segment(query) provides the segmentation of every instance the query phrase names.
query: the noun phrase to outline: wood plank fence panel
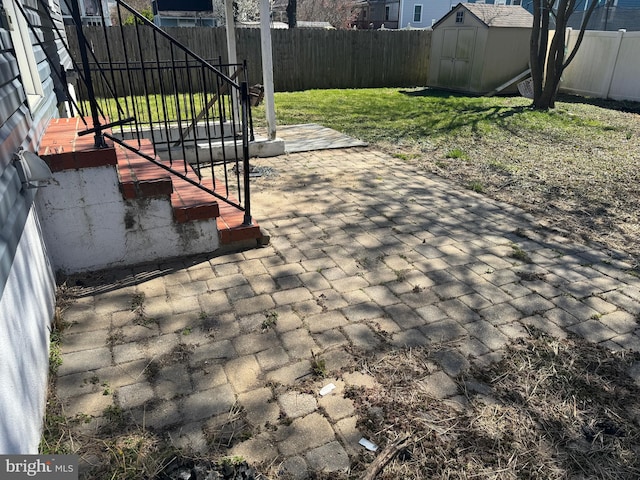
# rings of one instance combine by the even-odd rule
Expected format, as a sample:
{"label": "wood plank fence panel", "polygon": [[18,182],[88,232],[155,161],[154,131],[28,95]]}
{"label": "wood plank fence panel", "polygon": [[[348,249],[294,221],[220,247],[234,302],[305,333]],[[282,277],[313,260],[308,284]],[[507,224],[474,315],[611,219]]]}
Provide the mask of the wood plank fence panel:
{"label": "wood plank fence panel", "polygon": [[[316,88],[353,88],[425,86],[427,82],[431,32],[423,30],[400,31],[285,29],[272,31],[274,70],[274,86],[276,91],[295,91]],[[136,45],[139,34],[143,58],[154,61],[169,61],[171,57],[170,47],[157,35],[160,47],[156,55],[153,33],[131,26],[125,28],[122,35],[117,27],[106,28],[107,40],[102,27],[87,27],[85,33],[98,59],[106,64],[110,54],[112,62],[124,62],[123,44]],[[218,64],[220,56],[227,63],[225,28],[188,28],[172,27],[165,29],[167,33],[208,61]],[[239,28],[236,33],[239,60],[247,60],[250,84],[262,83],[262,72],[259,29]],[[118,91],[143,93],[142,72],[134,74],[133,87],[123,75],[117,74],[113,77]],[[152,68],[148,73],[147,88],[159,92],[161,82],[172,82],[165,71],[161,74]],[[74,31],[68,27],[68,35],[74,58],[79,59]],[[132,66],[139,66],[140,54],[137,47],[126,57]],[[189,80],[179,78],[179,83]]]}

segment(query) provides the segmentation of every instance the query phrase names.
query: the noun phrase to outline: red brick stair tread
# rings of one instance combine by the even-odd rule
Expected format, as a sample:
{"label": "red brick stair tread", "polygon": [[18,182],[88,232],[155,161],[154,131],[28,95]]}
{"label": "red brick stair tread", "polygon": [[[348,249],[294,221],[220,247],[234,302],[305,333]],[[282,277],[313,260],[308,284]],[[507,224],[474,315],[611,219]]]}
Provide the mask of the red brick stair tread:
{"label": "red brick stair tread", "polygon": [[[124,197],[128,199],[140,197],[147,197],[171,195],[173,191],[172,179],[170,173],[141,156],[119,145],[116,150],[118,158],[118,174],[122,192]],[[140,151],[149,157],[156,158],[153,146],[150,140],[144,138],[140,143]]]}
{"label": "red brick stair tread", "polygon": [[[108,166],[115,166],[117,162],[116,153],[112,143],[106,140],[107,148],[96,149],[94,145],[94,135],[77,136],[77,132],[88,129],[81,117],[72,118],[52,119],[46,129],[40,144],[38,153],[48,165],[53,172],[85,168]],[[88,125],[92,124],[87,120]]]}
{"label": "red brick stair tread", "polygon": [[[262,237],[259,225],[254,221],[252,225],[244,225],[244,211],[217,199],[206,192],[120,145],[107,141],[108,148],[95,149],[94,144],[94,135],[77,136],[77,132],[88,129],[81,117],[54,119],[49,123],[41,142],[39,153],[54,172],[63,170],[105,166],[116,166],[123,196],[127,199],[157,196],[170,196],[171,203],[175,220],[179,223],[196,220],[216,219],[221,245],[227,245],[248,240],[258,239]],[[169,161],[157,159],[151,140],[144,139],[140,140],[140,151],[170,167]],[[222,196],[227,196],[224,184],[216,180],[214,191],[220,192]],[[188,166],[187,176],[198,182],[197,174]],[[206,179],[202,182],[211,189],[215,182]],[[229,195],[229,200],[238,203],[236,199]],[[182,163],[174,161],[174,167]],[[86,125],[92,125],[89,118]]]}

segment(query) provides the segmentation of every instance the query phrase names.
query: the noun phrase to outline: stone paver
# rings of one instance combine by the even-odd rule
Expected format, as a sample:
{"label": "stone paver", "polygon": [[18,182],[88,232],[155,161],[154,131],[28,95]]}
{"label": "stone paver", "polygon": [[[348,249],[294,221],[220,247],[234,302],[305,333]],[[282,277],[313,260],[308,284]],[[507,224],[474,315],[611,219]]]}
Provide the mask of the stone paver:
{"label": "stone paver", "polygon": [[297,391],[290,391],[278,397],[278,403],[280,404],[282,412],[289,418],[293,419],[307,415],[313,412],[317,409],[317,402],[314,396],[309,394],[296,392]]}
{"label": "stone paver", "polygon": [[350,465],[350,461],[347,453],[339,441],[333,441],[312,450],[308,452],[305,456],[309,466],[312,471],[329,473],[348,470]]}
{"label": "stone paver", "polygon": [[255,356],[250,355],[231,360],[226,363],[225,370],[229,381],[236,393],[242,393],[254,388],[261,386],[259,377],[261,370]]}
{"label": "stone paver", "polygon": [[287,456],[299,454],[309,450],[326,444],[335,440],[335,434],[333,429],[328,420],[318,413],[312,413],[312,414],[296,419],[288,426],[281,427],[275,434],[281,454]]}
{"label": "stone paver", "polygon": [[183,401],[183,409],[188,417],[192,420],[209,418],[229,411],[235,402],[235,396],[233,390],[227,383],[215,388],[198,392],[188,396]]}
{"label": "stone paver", "polygon": [[[253,192],[254,215],[271,234],[271,245],[260,249],[131,269],[140,279],[95,295],[85,295],[68,309],[64,319],[71,323],[63,347],[63,363],[58,372],[57,391],[67,413],[100,416],[113,404],[131,413],[136,421],[160,433],[167,431],[175,447],[207,452],[206,427],[227,421],[231,412],[240,412],[254,434],[229,451],[258,463],[276,460],[282,475],[302,479],[350,469],[349,458],[360,454],[357,408],[343,393],[350,387],[378,388],[375,378],[357,369],[363,356],[373,361],[390,349],[427,346],[434,370],[416,386],[432,397],[460,406],[463,401],[454,378],[473,365],[481,368],[501,359],[507,342],[530,335],[526,327],[533,326],[559,339],[573,333],[609,349],[640,351],[640,281],[626,272],[630,266],[595,248],[578,245],[540,228],[533,218],[518,209],[466,191],[372,149],[291,154],[285,158],[259,159],[277,173],[255,180]],[[312,363],[320,359],[339,388],[321,398],[313,376]],[[131,310],[132,298],[144,292],[144,317]],[[512,257],[515,243],[533,259],[529,265]],[[384,179],[373,191],[364,172],[373,170]],[[634,364],[630,373],[640,383],[640,366]],[[514,233],[517,227],[531,234],[530,240]]]}

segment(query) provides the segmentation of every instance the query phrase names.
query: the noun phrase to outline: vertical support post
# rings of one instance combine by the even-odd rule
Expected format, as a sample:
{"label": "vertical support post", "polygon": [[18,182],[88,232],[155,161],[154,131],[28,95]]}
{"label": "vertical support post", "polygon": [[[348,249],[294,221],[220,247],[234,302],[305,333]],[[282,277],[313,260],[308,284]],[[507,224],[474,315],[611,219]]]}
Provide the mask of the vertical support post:
{"label": "vertical support post", "polygon": [[609,76],[607,84],[607,89],[604,98],[609,99],[611,94],[611,89],[613,85],[613,82],[616,71],[619,66],[618,64],[619,60],[619,55],[623,39],[627,29],[619,29],[618,32],[615,58],[609,70],[608,74]]}
{"label": "vertical support post", "polygon": [[274,95],[273,72],[273,62],[272,47],[270,25],[270,4],[269,0],[261,0],[260,5],[260,22],[261,44],[262,63],[265,107],[266,114],[267,136],[270,141],[276,139],[276,124]]}
{"label": "vertical support post", "polygon": [[[235,25],[234,10],[233,6],[234,2],[233,0],[224,0],[225,8],[226,27],[225,28],[227,44],[227,56],[228,54],[227,63],[230,65],[235,65],[238,63],[237,56],[237,47],[235,31]],[[234,118],[239,118],[240,115],[237,109],[238,105],[236,101],[232,102],[233,114]],[[225,71],[222,65],[222,60],[220,68],[228,75],[233,75],[231,67]]]}
{"label": "vertical support post", "polygon": [[90,106],[92,116],[93,126],[95,130],[94,139],[94,144],[95,148],[104,148],[106,145],[103,138],[96,100],[95,93],[93,86],[87,51],[87,43],[82,28],[82,21],[79,6],[79,0],[71,0],[72,8],[72,16],[75,24],[78,42],[83,69]]}
{"label": "vertical support post", "polygon": [[248,83],[244,80],[241,84],[241,100],[242,122],[242,141],[243,163],[244,197],[244,207],[245,209],[243,225],[252,225],[250,197],[250,175],[249,152],[249,137],[248,114],[250,106],[250,101]]}
{"label": "vertical support post", "polygon": [[226,28],[225,28],[227,44],[228,62],[230,64],[237,64],[237,51],[235,31],[235,20],[233,14],[233,0],[225,0],[225,8]]}

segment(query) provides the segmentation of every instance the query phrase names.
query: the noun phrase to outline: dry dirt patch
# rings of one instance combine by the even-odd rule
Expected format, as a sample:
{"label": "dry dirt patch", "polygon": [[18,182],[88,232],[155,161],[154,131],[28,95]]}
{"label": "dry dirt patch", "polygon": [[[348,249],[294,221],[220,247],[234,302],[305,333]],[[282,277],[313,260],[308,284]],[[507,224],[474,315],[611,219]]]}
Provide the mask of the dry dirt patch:
{"label": "dry dirt patch", "polygon": [[[435,371],[434,355],[440,347],[431,347],[389,352],[374,360],[363,360],[363,367],[376,377],[382,388],[362,389],[350,393],[358,405],[360,430],[383,446],[407,435],[410,441],[376,478],[382,479],[469,478],[511,479],[516,478],[539,479],[592,478],[633,479],[640,477],[640,390],[627,372],[640,360],[639,354],[614,353],[576,338],[558,340],[531,329],[531,337],[517,341],[508,347],[501,361],[487,367],[471,369],[457,378],[460,395],[451,401],[436,400],[421,387]],[[364,454],[350,478],[359,478],[357,470],[366,469],[372,458]]]}

